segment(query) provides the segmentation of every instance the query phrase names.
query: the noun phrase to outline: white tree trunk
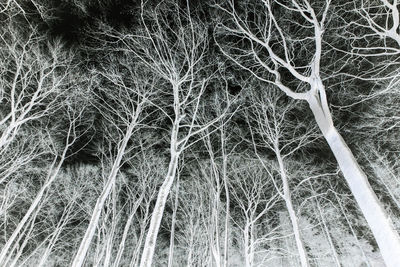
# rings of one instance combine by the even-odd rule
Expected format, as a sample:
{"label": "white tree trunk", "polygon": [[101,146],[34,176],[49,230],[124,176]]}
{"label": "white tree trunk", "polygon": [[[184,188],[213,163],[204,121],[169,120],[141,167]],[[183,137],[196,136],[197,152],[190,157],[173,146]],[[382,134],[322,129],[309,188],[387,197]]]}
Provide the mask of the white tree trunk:
{"label": "white tree trunk", "polygon": [[26,224],[31,217],[34,212],[38,207],[46,191],[52,184],[56,178],[58,174],[65,159],[67,151],[69,146],[68,147],[68,143],[64,149],[64,150],[59,162],[55,168],[54,168],[57,158],[55,158],[51,166],[45,183],[39,191],[30,206],[28,210],[22,219],[18,224],[16,228],[2,249],[0,255],[0,265],[4,266],[7,264],[7,260],[5,263],[5,258],[9,253],[13,253],[13,250],[10,251],[12,244],[15,243],[16,238],[19,236],[22,229]]}
{"label": "white tree trunk", "polygon": [[274,147],[280,170],[280,175],[282,180],[283,186],[283,193],[284,199],[289,215],[290,220],[292,225],[293,231],[295,238],[297,249],[298,250],[301,264],[302,267],[309,267],[309,262],[307,254],[301,236],[300,229],[298,223],[298,219],[295,211],[293,207],[290,190],[288,178],[286,174],[286,171],[283,164],[283,160],[279,148],[277,141],[274,145]]}
{"label": "white tree trunk", "polygon": [[178,210],[179,196],[179,181],[176,187],[176,189],[174,207],[172,217],[171,228],[170,243],[169,248],[168,263],[168,267],[172,267],[173,266],[174,252],[175,231],[176,218],[177,208]]}
{"label": "white tree trunk", "polygon": [[144,196],[143,195],[144,192],[142,192],[140,196],[136,202],[135,203],[125,224],[124,229],[121,240],[119,246],[118,250],[117,255],[114,261],[113,267],[117,267],[120,266],[120,261],[122,257],[125,247],[125,243],[129,233],[129,230],[131,226],[136,212]]}
{"label": "white tree trunk", "polygon": [[165,205],[175,177],[178,164],[179,153],[176,151],[171,151],[171,159],[169,165],[167,176],[164,181],[160,188],[155,206],[152,215],[142,254],[140,266],[143,267],[151,267],[151,266],[156,244],[156,241],[164,211]]}
{"label": "white tree trunk", "polygon": [[330,233],[329,230],[329,228],[325,220],[318,198],[315,194],[314,187],[313,189],[312,185],[310,181],[311,190],[312,188],[313,195],[315,198],[315,205],[317,206],[318,214],[322,223],[322,226],[323,230],[325,233],[333,255],[332,254],[336,266],[339,267],[341,266],[339,258]]}
{"label": "white tree trunk", "polygon": [[227,160],[225,155],[224,154],[223,163],[223,175],[224,185],[226,197],[226,203],[225,212],[226,210],[225,218],[224,249],[223,267],[228,267],[229,265],[229,236],[230,232],[229,232],[230,212],[230,199],[228,182],[227,171]]}
{"label": "white tree trunk", "polygon": [[335,157],[352,193],[356,200],[372,232],[379,247],[384,260],[388,267],[400,267],[400,238],[394,227],[393,223],[385,211],[371,187],[365,174],[361,169],[349,148],[339,133],[333,125],[330,112],[323,100],[319,99],[316,95],[307,100],[318,124]]}
{"label": "white tree trunk", "polygon": [[119,148],[117,156],[114,162],[110,173],[108,177],[107,176],[107,181],[99,197],[96,202],[88,227],[82,240],[80,246],[71,266],[74,267],[79,267],[83,265],[87,252],[89,248],[99,222],[100,216],[104,206],[105,202],[109,195],[111,191],[118,173],[122,159],[126,149],[127,144],[132,134],[133,129],[135,125],[133,122],[128,129],[123,139]]}
{"label": "white tree trunk", "polygon": [[250,225],[249,227],[250,223],[248,219],[247,221],[244,230],[243,229],[244,235],[244,246],[245,254],[244,252],[245,260],[245,265],[246,267],[250,267],[252,266],[251,257],[250,252],[251,254],[250,247],[250,235],[249,237]]}

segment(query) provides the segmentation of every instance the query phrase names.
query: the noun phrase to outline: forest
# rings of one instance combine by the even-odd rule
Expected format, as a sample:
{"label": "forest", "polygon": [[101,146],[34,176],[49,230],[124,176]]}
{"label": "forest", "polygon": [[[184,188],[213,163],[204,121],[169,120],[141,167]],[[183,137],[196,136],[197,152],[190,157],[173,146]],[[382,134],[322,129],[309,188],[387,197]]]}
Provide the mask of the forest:
{"label": "forest", "polygon": [[153,266],[270,267],[341,267],[400,267],[400,59],[400,0],[45,0],[1,0],[0,6],[0,266],[9,267]]}

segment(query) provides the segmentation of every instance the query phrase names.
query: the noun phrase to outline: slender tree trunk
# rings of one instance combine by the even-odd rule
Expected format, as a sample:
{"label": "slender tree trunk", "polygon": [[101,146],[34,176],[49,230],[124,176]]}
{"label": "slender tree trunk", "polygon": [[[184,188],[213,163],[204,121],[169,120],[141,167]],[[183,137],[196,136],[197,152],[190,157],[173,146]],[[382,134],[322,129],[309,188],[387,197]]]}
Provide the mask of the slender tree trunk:
{"label": "slender tree trunk", "polygon": [[123,139],[119,148],[118,153],[113,165],[110,173],[108,177],[107,176],[107,181],[98,199],[97,199],[95,207],[90,220],[89,225],[81,242],[80,246],[71,266],[74,267],[79,267],[83,265],[87,252],[89,248],[99,222],[100,216],[104,206],[105,202],[109,195],[111,191],[118,173],[122,159],[126,149],[127,144],[132,134],[135,123],[132,123],[129,127]]}
{"label": "slender tree trunk", "polygon": [[104,266],[111,266],[111,263],[113,251],[114,241],[117,229],[118,219],[116,201],[117,196],[116,195],[115,188],[114,186],[112,191],[113,191],[111,195],[111,200],[110,200],[112,209],[111,213],[111,220],[112,220],[110,228],[106,228],[106,243],[105,248],[106,246],[105,254],[105,258],[102,264]]}
{"label": "slender tree trunk", "polygon": [[306,267],[310,266],[309,261],[301,236],[300,229],[298,223],[298,219],[295,211],[293,207],[289,185],[288,178],[286,174],[286,171],[283,164],[283,160],[279,148],[277,141],[274,145],[274,147],[280,170],[280,175],[282,180],[283,186],[284,200],[288,211],[292,226],[295,238],[297,249],[298,250],[301,264],[302,267]]}
{"label": "slender tree trunk", "polygon": [[346,214],[347,212],[341,203],[341,199],[337,196],[336,192],[333,191],[336,199],[339,205],[341,211],[346,221],[347,225],[348,225],[353,236],[356,241],[358,248],[359,248],[363,258],[365,262],[364,263],[368,266],[366,267],[371,267],[370,261],[369,260],[365,253],[364,249],[363,249],[353,227],[352,228],[351,222],[347,216]]}
{"label": "slender tree trunk", "polygon": [[166,178],[161,186],[158,194],[157,199],[151,218],[150,224],[146,238],[145,243],[142,254],[140,266],[143,267],[151,267],[153,257],[155,249],[157,237],[159,230],[166,202],[175,177],[178,164],[179,153],[174,149],[171,153],[171,157]]}
{"label": "slender tree trunk", "polygon": [[[192,262],[193,260],[193,256],[194,236],[193,229],[194,227],[193,222],[193,218],[190,218],[190,233],[189,246],[189,250],[187,254],[187,267],[191,267],[193,266]],[[193,217],[193,214],[192,215]]]}
{"label": "slender tree trunk", "polygon": [[176,188],[176,193],[175,197],[173,213],[172,215],[171,230],[170,242],[168,260],[168,267],[172,267],[173,266],[174,252],[175,231],[176,217],[178,206],[179,201],[178,203],[179,197],[178,199],[179,193],[179,179],[178,177],[178,182]]}
{"label": "slender tree trunk", "polygon": [[319,203],[319,201],[315,195],[315,192],[311,183],[310,181],[310,186],[312,190],[313,194],[313,196],[315,196],[315,204],[317,207],[319,217],[322,222],[323,228],[326,234],[328,241],[332,251],[334,261],[335,261],[336,266],[340,267],[341,266],[338,254],[337,253],[337,252],[330,234],[328,226],[323,216],[321,207]]}
{"label": "slender tree trunk", "polygon": [[356,200],[372,232],[379,247],[384,260],[388,267],[396,267],[400,266],[400,238],[394,227],[393,223],[385,211],[371,187],[365,174],[361,169],[351,151],[333,124],[330,111],[323,96],[312,95],[308,100],[310,107],[319,126],[335,157],[352,193]]}
{"label": "slender tree trunk", "polygon": [[132,267],[137,267],[139,264],[139,259],[141,247],[143,241],[145,237],[146,231],[146,229],[148,222],[147,218],[149,217],[150,201],[146,202],[145,212],[143,216],[142,217],[143,220],[139,223],[140,225],[140,230],[139,237],[135,239],[137,241],[134,249],[132,254],[129,266]]}
{"label": "slender tree trunk", "polygon": [[64,149],[63,153],[58,164],[54,168],[57,158],[55,158],[49,171],[48,176],[45,183],[39,191],[30,206],[28,210],[22,219],[18,224],[11,236],[7,241],[2,250],[0,254],[0,265],[5,265],[8,263],[4,261],[8,253],[12,253],[14,251],[9,251],[12,245],[29,219],[38,207],[47,189],[49,188],[56,178],[61,167],[65,159],[67,151],[69,146],[67,144]]}
{"label": "slender tree trunk", "polygon": [[225,213],[225,222],[224,243],[224,252],[223,265],[224,267],[228,267],[229,265],[229,237],[230,205],[230,199],[229,188],[227,170],[227,164],[228,159],[226,154],[225,145],[225,130],[224,126],[222,126],[221,131],[221,136],[222,158],[222,175],[223,177],[226,201]]}
{"label": "slender tree trunk", "polygon": [[253,216],[251,216],[250,222],[251,220],[250,229],[250,237],[249,241],[250,241],[249,245],[250,249],[250,260],[251,266],[254,266],[255,262],[254,261],[255,253],[255,249],[254,242],[255,244],[254,238],[255,240],[254,227],[255,227],[254,222]]}
{"label": "slender tree trunk", "polygon": [[224,253],[223,266],[225,267],[229,266],[229,260],[228,256],[229,252],[229,236],[230,206],[230,200],[229,189],[227,173],[227,160],[225,155],[224,154],[223,165],[223,173],[224,185],[226,197],[226,204],[225,211],[226,209],[225,219],[224,248]]}
{"label": "slender tree trunk", "polygon": [[250,240],[249,234],[250,228],[249,224],[250,224],[247,220],[244,230],[244,236],[245,260],[245,266],[247,267],[251,267],[252,265],[251,261],[250,248],[250,244],[249,246]]}
{"label": "slender tree trunk", "polygon": [[117,267],[120,266],[120,261],[122,257],[125,247],[126,240],[128,236],[130,227],[131,227],[135,214],[139,206],[142,201],[144,192],[142,192],[141,195],[135,203],[129,216],[125,224],[124,229],[121,240],[119,246],[118,250],[117,255],[114,262],[113,267]]}

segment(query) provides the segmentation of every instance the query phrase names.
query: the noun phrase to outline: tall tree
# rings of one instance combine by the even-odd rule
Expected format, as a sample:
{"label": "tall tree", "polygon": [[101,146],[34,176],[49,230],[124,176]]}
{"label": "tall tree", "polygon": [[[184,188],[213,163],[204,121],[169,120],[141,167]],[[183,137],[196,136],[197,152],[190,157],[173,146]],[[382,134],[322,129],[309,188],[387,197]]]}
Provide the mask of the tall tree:
{"label": "tall tree", "polygon": [[[118,67],[113,64],[113,55],[111,54],[109,58],[109,65],[102,69],[95,71],[92,86],[94,87],[97,80],[98,98],[99,102],[92,104],[99,109],[99,111],[108,123],[110,129],[106,132],[109,136],[107,138],[111,146],[116,146],[114,157],[102,191],[98,198],[91,217],[88,227],[72,264],[72,266],[82,266],[99,222],[100,217],[104,206],[114,186],[121,166],[128,151],[135,148],[128,145],[133,135],[141,129],[141,124],[148,114],[146,110],[155,94],[155,83],[151,75],[147,75],[139,70],[141,66],[129,64],[123,64],[130,60],[129,55],[120,61],[123,67]],[[123,78],[124,74],[129,75],[129,80]]]}
{"label": "tall tree", "polygon": [[[284,201],[289,215],[302,267],[309,266],[309,259],[301,235],[301,231],[292,198],[292,194],[290,186],[290,175],[286,162],[291,154],[293,154],[299,149],[310,142],[315,136],[315,128],[311,125],[306,125],[294,119],[288,120],[289,115],[293,115],[296,106],[293,100],[285,104],[284,96],[282,93],[271,88],[266,92],[258,95],[256,90],[250,91],[250,100],[253,104],[248,110],[248,124],[250,129],[252,129],[252,123],[257,125],[254,131],[255,135],[259,137],[260,141],[253,139],[254,146],[256,154],[258,155],[258,147],[268,148],[273,152],[277,161],[278,165],[280,179],[282,186],[277,186],[274,175],[270,174],[270,179],[273,180],[279,195]],[[271,167],[265,167],[266,171],[270,173]],[[260,156],[258,156],[262,164],[265,165]]]}
{"label": "tall tree", "polygon": [[[400,251],[400,238],[385,210],[371,187],[366,175],[357,162],[352,152],[336,128],[334,124],[327,97],[326,90],[321,74],[321,63],[323,59],[323,37],[326,26],[329,22],[328,15],[330,4],[329,0],[322,5],[317,6],[306,0],[299,1],[295,0],[285,3],[264,0],[238,6],[232,1],[228,2],[228,7],[219,6],[223,11],[230,16],[230,20],[220,27],[221,32],[235,38],[241,38],[245,44],[243,48],[237,45],[231,49],[223,48],[224,54],[244,69],[249,71],[261,81],[275,85],[289,97],[307,102],[322,133],[335,157],[346,180],[354,196],[374,235],[386,264],[390,266],[400,266],[400,258],[396,256]],[[288,77],[292,77],[297,83],[288,83]],[[290,15],[292,21],[287,20]]]}
{"label": "tall tree", "polygon": [[160,93],[166,99],[155,106],[160,109],[169,123],[165,128],[169,134],[169,161],[167,175],[159,190],[156,203],[153,211],[141,259],[140,266],[151,266],[153,256],[160,226],[168,196],[176,176],[179,159],[184,150],[194,142],[194,138],[204,131],[224,116],[225,112],[206,122],[198,121],[197,117],[200,109],[204,107],[202,103],[204,93],[209,85],[213,75],[205,61],[208,47],[207,27],[192,18],[188,4],[184,10],[173,1],[166,1],[153,8],[143,1],[141,7],[141,29],[134,35],[119,33],[106,33],[109,37],[116,38],[125,45],[124,50],[133,54],[157,77],[164,81],[160,85]]}

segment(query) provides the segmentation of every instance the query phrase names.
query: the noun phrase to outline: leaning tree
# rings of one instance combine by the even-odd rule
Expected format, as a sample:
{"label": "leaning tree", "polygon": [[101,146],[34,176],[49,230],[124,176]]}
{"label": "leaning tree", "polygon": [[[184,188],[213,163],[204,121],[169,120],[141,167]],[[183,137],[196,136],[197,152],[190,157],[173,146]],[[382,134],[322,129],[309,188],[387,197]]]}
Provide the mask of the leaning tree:
{"label": "leaning tree", "polygon": [[287,96],[297,100],[302,100],[307,102],[322,133],[337,161],[345,179],[372,231],[385,261],[388,266],[400,266],[400,259],[398,255],[400,251],[400,238],[387,214],[370,185],[366,175],[359,165],[353,154],[340,134],[334,124],[327,97],[327,90],[324,83],[321,70],[324,57],[323,44],[325,31],[329,22],[330,0],[314,5],[308,0],[293,0],[287,3],[277,1],[263,0],[254,2],[249,2],[236,5],[234,1],[228,2],[227,6],[219,6],[229,18],[217,28],[225,40],[230,39],[229,45],[223,45],[219,42],[224,54],[242,68],[246,70],[263,82],[274,85],[284,92]]}

